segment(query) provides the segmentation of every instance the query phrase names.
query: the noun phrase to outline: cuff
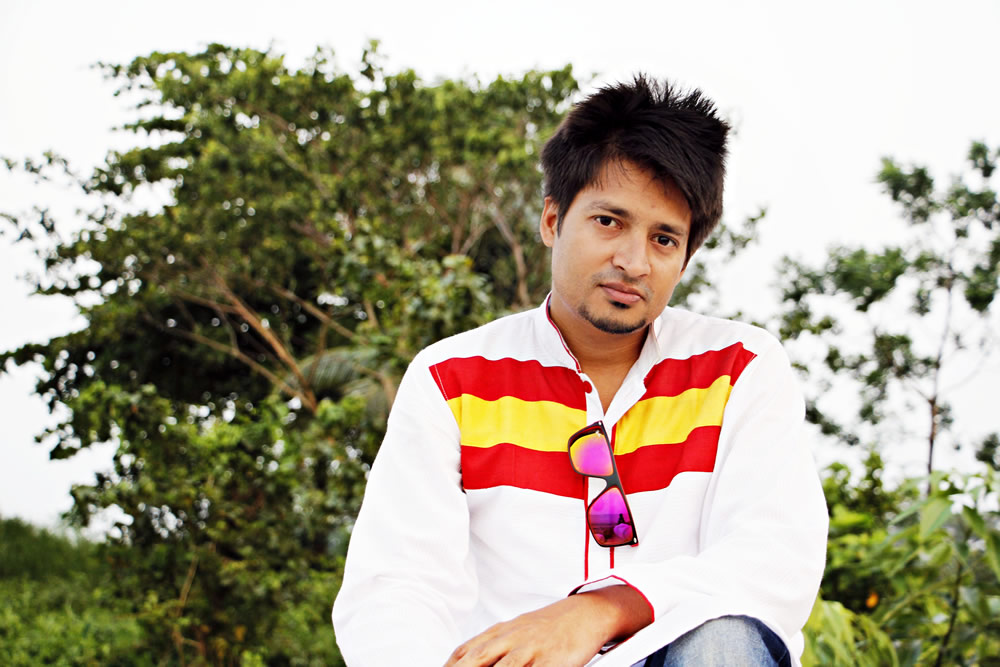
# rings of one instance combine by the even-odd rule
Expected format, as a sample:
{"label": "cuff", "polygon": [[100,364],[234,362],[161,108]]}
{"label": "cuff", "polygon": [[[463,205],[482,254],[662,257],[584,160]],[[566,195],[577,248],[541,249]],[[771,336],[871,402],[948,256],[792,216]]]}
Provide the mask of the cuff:
{"label": "cuff", "polygon": [[[613,575],[582,584],[571,591],[569,595],[599,590],[607,587],[619,585],[627,585],[638,593],[649,607],[651,618],[655,623],[655,609],[646,596],[642,591],[623,578]],[[602,647],[599,653],[603,654],[625,641],[629,640],[629,636],[625,638],[609,642]]]}

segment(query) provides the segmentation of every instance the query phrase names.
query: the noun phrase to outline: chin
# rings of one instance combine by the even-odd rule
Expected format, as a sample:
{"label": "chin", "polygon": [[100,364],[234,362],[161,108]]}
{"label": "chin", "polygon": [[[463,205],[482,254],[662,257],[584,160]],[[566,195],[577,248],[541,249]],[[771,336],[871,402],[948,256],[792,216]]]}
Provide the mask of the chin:
{"label": "chin", "polygon": [[[617,317],[613,314],[606,316],[597,315],[585,307],[580,309],[580,315],[592,325],[599,330],[606,333],[623,335],[633,333],[645,327],[648,323],[644,317],[639,317],[632,322],[621,317]],[[623,310],[629,306],[619,305],[618,308]]]}

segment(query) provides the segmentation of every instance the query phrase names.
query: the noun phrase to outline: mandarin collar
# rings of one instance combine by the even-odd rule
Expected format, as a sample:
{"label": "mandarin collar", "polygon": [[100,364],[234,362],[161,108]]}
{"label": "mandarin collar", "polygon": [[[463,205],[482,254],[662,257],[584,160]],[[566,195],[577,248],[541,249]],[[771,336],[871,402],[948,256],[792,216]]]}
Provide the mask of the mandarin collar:
{"label": "mandarin collar", "polygon": [[[536,309],[535,317],[539,322],[542,333],[542,346],[546,353],[565,365],[572,367],[578,372],[582,372],[582,368],[566,343],[561,331],[551,317],[549,309],[552,296],[551,290],[541,306]],[[633,367],[641,370],[643,376],[657,363],[663,359],[663,351],[658,339],[662,336],[664,316],[669,307],[667,307],[651,324],[647,329],[647,335],[639,356]]]}

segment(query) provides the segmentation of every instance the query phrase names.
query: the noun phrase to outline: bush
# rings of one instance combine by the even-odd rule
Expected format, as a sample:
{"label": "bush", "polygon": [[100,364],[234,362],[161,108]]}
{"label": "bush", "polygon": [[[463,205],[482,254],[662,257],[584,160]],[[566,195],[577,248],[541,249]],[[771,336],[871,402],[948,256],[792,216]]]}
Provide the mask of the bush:
{"label": "bush", "polygon": [[44,664],[63,665],[152,664],[141,658],[142,630],[121,603],[109,594],[107,586],[111,572],[98,558],[98,546],[82,540],[74,541],[37,528],[16,519],[0,519],[0,598],[5,602],[0,608],[0,665],[29,665]]}

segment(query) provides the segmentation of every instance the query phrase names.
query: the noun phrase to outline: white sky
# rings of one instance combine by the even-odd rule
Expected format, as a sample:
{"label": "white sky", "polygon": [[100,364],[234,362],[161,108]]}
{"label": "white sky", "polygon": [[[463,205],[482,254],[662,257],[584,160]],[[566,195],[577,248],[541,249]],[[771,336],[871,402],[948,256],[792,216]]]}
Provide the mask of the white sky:
{"label": "white sky", "polygon": [[[332,45],[343,68],[351,69],[369,38],[379,39],[390,70],[411,66],[425,80],[476,72],[482,79],[572,63],[579,78],[595,73],[597,82],[626,78],[640,70],[703,89],[737,125],[727,180],[727,219],[738,220],[762,205],[769,207],[760,248],[738,276],[740,299],[755,300],[772,275],[772,260],[787,252],[818,260],[829,243],[892,239],[901,230],[895,212],[873,181],[882,156],[928,165],[939,178],[959,172],[971,139],[1000,145],[1000,90],[997,86],[1000,2],[974,1],[710,2],[549,2],[514,0],[497,3],[385,0],[373,3],[324,1],[165,2],[0,0],[0,155],[19,159],[52,149],[68,157],[78,169],[89,170],[113,147],[127,147],[129,138],[109,131],[129,118],[124,103],[88,64],[98,61],[123,63],[154,50],[195,50],[210,42],[264,48],[271,44],[294,65],[320,45]],[[48,462],[46,448],[32,442],[50,418],[31,390],[37,368],[28,367],[0,377],[0,513],[51,525],[70,505],[69,484],[92,481],[93,470],[109,466],[110,450],[89,451],[68,462]],[[81,325],[70,305],[27,295],[27,286],[15,279],[33,266],[23,248],[11,248],[9,237],[0,237],[0,350],[49,338]],[[0,210],[19,210],[36,203],[72,210],[64,195],[30,187],[4,172],[0,176]],[[984,391],[971,390],[960,396],[959,413],[996,414]],[[980,376],[1000,378],[1000,364],[994,355]],[[899,462],[916,474],[919,464]]]}

